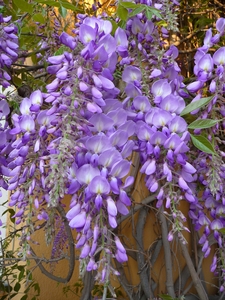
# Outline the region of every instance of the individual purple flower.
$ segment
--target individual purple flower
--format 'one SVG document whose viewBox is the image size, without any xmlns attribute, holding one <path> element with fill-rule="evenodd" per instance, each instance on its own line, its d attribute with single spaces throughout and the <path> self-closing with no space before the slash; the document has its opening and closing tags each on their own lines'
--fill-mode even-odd
<svg viewBox="0 0 225 300">
<path fill-rule="evenodd" d="M 215 271 L 217 267 L 217 259 L 216 255 L 214 255 L 212 263 L 210 269 L 211 272 L 215 272 Z"/>
<path fill-rule="evenodd" d="M 170 122 L 169 121 L 168 128 L 169 128 L 171 132 L 176 133 L 182 133 L 187 130 L 187 124 L 185 120 L 181 117 L 179 116 L 174 117 Z"/>
<path fill-rule="evenodd" d="M 91 181 L 89 185 L 89 191 L 94 194 L 96 194 L 95 203 L 97 209 L 100 210 L 101 206 L 102 206 L 102 195 L 107 195 L 110 191 L 110 186 L 108 182 L 105 177 L 99 176 L 95 176 Z"/>
<path fill-rule="evenodd" d="M 143 31 L 144 27 L 144 24 L 140 21 L 138 17 L 135 17 L 132 21 L 132 27 L 131 29 L 133 34 L 137 34 Z"/>
<path fill-rule="evenodd" d="M 100 175 L 100 173 L 99 169 L 94 167 L 89 164 L 85 164 L 78 169 L 76 174 L 78 182 L 82 184 L 87 184 L 87 185 L 91 182 L 93 178 Z"/>
<path fill-rule="evenodd" d="M 159 127 L 163 127 L 165 126 L 171 121 L 172 117 L 171 113 L 168 112 L 160 109 L 160 110 L 155 111 L 155 112 L 152 117 L 152 125 L 153 125 L 158 128 Z"/>
<path fill-rule="evenodd" d="M 62 44 L 66 45 L 67 46 L 72 50 L 74 50 L 76 46 L 76 42 L 74 37 L 71 36 L 65 32 L 63 32 L 60 36 L 59 38 Z"/>
<path fill-rule="evenodd" d="M 193 93 L 198 91 L 199 90 L 204 86 L 204 82 L 199 80 L 197 81 L 195 81 L 191 83 L 188 85 L 187 85 L 186 89 L 187 87 L 187 90 Z"/>
<path fill-rule="evenodd" d="M 208 80 L 211 76 L 213 68 L 213 60 L 210 54 L 205 54 L 198 62 L 196 66 L 198 68 L 195 71 L 195 75 L 197 75 L 199 80 L 204 82 Z"/>
<path fill-rule="evenodd" d="M 34 131 L 35 127 L 35 123 L 33 119 L 30 115 L 26 115 L 22 116 L 20 121 L 19 124 L 20 128 L 22 132 L 30 132 Z"/>
<path fill-rule="evenodd" d="M 140 170 L 141 173 L 145 173 L 146 175 L 150 175 L 154 173 L 155 173 L 156 169 L 156 163 L 155 159 L 151 159 L 153 160 L 147 160 L 143 165 Z"/>
<path fill-rule="evenodd" d="M 214 230 L 218 231 L 219 230 L 223 228 L 224 228 L 224 226 L 221 220 L 219 219 L 215 219 L 217 220 L 213 220 L 210 225 L 211 229 Z"/>
<path fill-rule="evenodd" d="M 118 250 L 117 249 L 115 256 L 115 257 L 119 263 L 123 263 L 127 261 L 128 261 L 128 259 L 127 254 Z"/>
<path fill-rule="evenodd" d="M 93 28 L 85 24 L 81 24 L 79 32 L 79 37 L 81 41 L 83 44 L 87 44 L 91 42 L 91 41 L 95 41 L 96 37 L 96 30 Z"/>
<path fill-rule="evenodd" d="M 69 221 L 73 219 L 75 216 L 79 214 L 81 210 L 81 206 L 80 203 L 78 203 L 70 209 L 67 213 L 66 216 Z"/>
<path fill-rule="evenodd" d="M 75 216 L 70 220 L 69 225 L 72 229 L 73 228 L 79 229 L 84 227 L 86 220 L 86 211 L 84 210 L 83 209 L 80 213 Z"/>
<path fill-rule="evenodd" d="M 86 242 L 82 249 L 80 255 L 80 259 L 86 258 L 89 254 L 91 249 L 89 244 L 87 243 Z"/>
<path fill-rule="evenodd" d="M 218 65 L 224 66 L 225 64 L 225 47 L 222 47 L 218 49 L 213 55 L 213 61 L 215 65 L 220 66 Z"/>
<path fill-rule="evenodd" d="M 109 214 L 108 213 L 108 218 L 109 224 L 112 228 L 116 228 L 118 225 L 115 217 Z"/>
<path fill-rule="evenodd" d="M 172 90 L 170 85 L 166 79 L 161 79 L 159 80 L 154 82 L 152 86 L 151 91 L 153 94 L 155 98 L 154 101 L 156 103 L 160 103 L 162 99 L 169 95 L 170 95 Z"/>
<path fill-rule="evenodd" d="M 110 129 L 114 125 L 114 121 L 108 116 L 104 114 L 100 113 L 96 113 L 98 114 L 94 114 L 89 120 L 89 123 L 94 126 L 89 128 L 93 131 L 93 129 L 98 132 L 106 131 Z"/>
<path fill-rule="evenodd" d="M 128 41 L 127 36 L 124 30 L 119 27 L 118 27 L 115 33 L 115 39 L 117 46 L 117 50 L 121 57 L 123 57 L 123 58 L 128 56 Z"/>
<path fill-rule="evenodd" d="M 30 101 L 31 103 L 30 110 L 35 112 L 39 111 L 40 108 L 43 102 L 43 99 L 42 94 L 40 90 L 37 90 L 33 92 L 30 96 Z"/>
<path fill-rule="evenodd" d="M 148 112 L 150 110 L 151 106 L 151 105 L 147 97 L 145 96 L 138 96 L 134 98 L 133 103 L 135 109 L 144 113 L 144 112 Z"/>
<path fill-rule="evenodd" d="M 91 257 L 87 265 L 87 271 L 97 270 L 95 269 L 97 269 L 97 265 L 94 259 Z"/>
<path fill-rule="evenodd" d="M 134 66 L 127 66 L 124 70 L 122 76 L 122 80 L 127 83 L 131 83 L 135 81 L 140 82 L 142 77 L 142 74 L 139 68 Z"/>
<path fill-rule="evenodd" d="M 109 138 L 104 135 L 96 135 L 87 139 L 85 146 L 86 146 L 88 150 L 92 151 L 97 154 L 99 154 L 105 151 L 106 150 L 110 149 L 112 146 L 110 142 Z"/>
<path fill-rule="evenodd" d="M 98 45 L 103 45 L 106 51 L 109 55 L 116 51 L 116 42 L 114 38 L 113 38 L 111 34 L 107 34 L 105 35 L 99 40 Z"/>
<path fill-rule="evenodd" d="M 114 217 L 116 217 L 117 213 L 117 209 L 116 205 L 114 201 L 111 197 L 107 197 L 106 201 L 107 203 L 107 210 L 108 214 Z"/>
<path fill-rule="evenodd" d="M 217 32 L 218 30 L 220 34 L 223 34 L 225 29 L 225 19 L 223 18 L 219 18 L 216 22 L 216 26 Z"/>
<path fill-rule="evenodd" d="M 2 99 L 0 102 L 0 117 L 1 119 L 9 114 L 10 111 L 8 103 L 7 104 L 6 100 Z"/>
<path fill-rule="evenodd" d="M 113 165 L 123 159 L 121 155 L 114 147 L 103 152 L 99 155 L 99 158 L 98 163 L 106 168 L 111 168 Z"/>
</svg>

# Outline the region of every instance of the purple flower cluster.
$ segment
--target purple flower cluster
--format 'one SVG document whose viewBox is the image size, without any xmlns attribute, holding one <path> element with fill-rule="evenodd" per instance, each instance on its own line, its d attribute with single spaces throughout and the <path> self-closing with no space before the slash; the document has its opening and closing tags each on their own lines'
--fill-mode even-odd
<svg viewBox="0 0 225 300">
<path fill-rule="evenodd" d="M 4 127 L 1 132 L 1 154 L 7 154 L 7 160 L 2 158 L 1 174 L 9 177 L 8 190 L 12 191 L 9 205 L 18 207 L 15 215 L 16 224 L 25 223 L 22 240 L 25 250 L 24 255 L 29 252 L 29 237 L 34 231 L 33 218 L 45 222 L 46 241 L 51 242 L 56 224 L 56 207 L 61 204 L 66 194 L 71 195 L 71 202 L 66 214 L 69 226 L 77 231 L 76 248 L 80 250 L 81 265 L 88 271 L 101 270 L 97 276 L 100 281 L 107 283 L 110 273 L 118 274 L 111 264 L 111 256 L 121 263 L 128 261 L 125 249 L 114 230 L 117 226 L 117 216 L 128 214 L 131 201 L 126 189 L 133 184 L 134 178 L 129 175 L 133 152 L 137 152 L 141 159 L 140 172 L 145 175 L 145 182 L 149 192 L 156 194 L 156 208 L 164 206 L 168 209 L 172 225 L 167 239 L 172 240 L 175 233 L 185 243 L 181 230 L 188 230 L 184 225 L 186 218 L 179 209 L 180 200 L 188 201 L 190 208 L 189 215 L 198 231 L 203 225 L 204 229 L 200 242 L 206 258 L 210 251 L 209 234 L 213 232 L 220 248 L 225 246 L 219 230 L 225 226 L 224 212 L 225 196 L 223 191 L 225 174 L 223 159 L 225 155 L 221 150 L 221 158 L 197 150 L 198 155 L 193 158 L 192 147 L 188 125 L 181 113 L 185 107 L 185 99 L 189 96 L 188 92 L 196 93 L 193 103 L 201 98 L 208 84 L 208 94 L 215 96 L 205 107 L 192 111 L 193 116 L 198 114 L 199 119 L 213 118 L 215 106 L 223 117 L 225 115 L 222 100 L 225 89 L 224 82 L 225 48 L 221 47 L 211 56 L 208 49 L 216 44 L 224 33 L 225 23 L 224 19 L 219 19 L 216 24 L 218 33 L 213 36 L 211 29 L 207 31 L 203 46 L 196 52 L 194 73 L 197 80 L 185 87 L 177 62 L 178 50 L 174 45 L 165 49 L 163 39 L 168 33 L 165 28 L 159 28 L 156 24 L 157 16 L 149 20 L 144 11 L 127 20 L 125 29 L 118 27 L 112 35 L 112 23 L 102 17 L 90 17 L 79 14 L 74 37 L 63 31 L 58 40 L 67 50 L 61 54 L 49 57 L 47 70 L 53 80 L 46 85 L 47 92 L 36 90 L 29 97 L 22 100 L 18 114 L 14 114 L 12 118 L 14 126 L 10 131 Z M 17 48 L 17 40 L 13 32 L 7 32 L 8 28 L 4 34 L 10 34 L 7 40 L 16 39 L 9 44 L 3 41 L 0 47 L 1 68 L 10 66 Z M 164 0 L 154 5 L 165 15 L 174 12 L 175 6 Z M 7 103 L 2 99 L 0 106 L 3 117 L 9 113 Z M 19 137 L 6 146 L 7 134 Z M 55 239 L 65 244 L 61 230 Z M 151 1 L 136 1 L 151 7 Z M 211 270 L 215 271 L 217 258 L 215 256 Z M 213 135 L 218 132 L 218 124 L 212 128 Z M 204 193 L 199 198 L 199 191 L 203 185 Z M 215 141 L 216 150 L 220 151 L 219 144 Z M 7 66 L 6 55 L 11 62 Z M 101 259 L 95 259 L 101 251 Z M 208 139 L 213 141 L 213 136 L 209 134 Z M 195 130 L 195 134 L 199 134 L 202 130 Z M 54 254 L 60 249 L 54 248 Z M 10 20 L 1 18 L 5 22 Z"/>
<path fill-rule="evenodd" d="M 195 225 L 196 231 L 203 227 L 204 230 L 199 242 L 202 246 L 205 258 L 209 255 L 211 247 L 209 240 L 209 236 L 213 232 L 214 237 L 220 248 L 218 260 L 222 266 L 224 263 L 224 255 L 223 257 L 224 241 L 223 236 L 219 230 L 225 227 L 224 208 L 225 200 L 224 187 L 225 181 L 224 152 L 220 150 L 222 141 L 219 136 L 220 128 L 217 123 L 208 134 L 208 139 L 213 142 L 215 148 L 221 156 L 208 154 L 200 151 L 197 158 L 193 162 L 198 174 L 196 182 L 202 186 L 204 190 L 202 197 L 196 197 L 190 208 L 189 215 Z M 224 35 L 225 25 L 225 18 L 220 18 L 216 23 L 217 33 L 213 36 L 211 28 L 207 30 L 204 40 L 204 45 L 198 49 L 195 55 L 195 63 L 194 72 L 196 76 L 196 81 L 188 85 L 187 88 L 190 92 L 197 92 L 196 96 L 192 101 L 193 103 L 198 100 L 204 95 L 206 85 L 208 88 L 208 95 L 213 95 L 212 99 L 206 107 L 195 110 L 191 113 L 194 115 L 198 114 L 198 120 L 211 119 L 220 119 L 224 117 L 224 102 L 223 100 L 225 88 L 224 82 L 225 76 L 224 67 L 225 63 L 224 58 L 225 48 L 221 47 L 215 51 L 213 55 L 209 54 L 209 49 L 219 42 L 220 38 Z M 217 267 L 217 260 L 215 255 L 211 268 L 212 271 L 215 271 Z M 197 129 L 194 133 L 200 134 L 201 130 Z M 224 269 L 222 269 L 223 276 L 225 279 Z M 221 285 L 221 292 L 224 288 L 224 285 Z M 215 114 L 216 110 L 219 113 Z"/>
<path fill-rule="evenodd" d="M 11 76 L 8 70 L 11 66 L 13 62 L 15 62 L 18 57 L 18 55 L 17 51 L 19 46 L 18 43 L 18 38 L 17 34 L 18 28 L 12 23 L 10 23 L 11 17 L 11 16 L 7 17 L 3 17 L 2 13 L 1 15 L 0 13 L 0 85 L 1 85 L 5 88 L 6 88 L 10 85 L 9 81 L 11 80 Z"/>
<path fill-rule="evenodd" d="M 9 164 L 11 160 L 9 156 L 8 156 L 12 149 L 11 145 L 15 140 L 15 136 L 10 135 L 10 130 L 8 126 L 7 117 L 10 113 L 10 109 L 4 95 L 0 95 L 0 121 L 1 119 L 0 126 L 0 163 L 1 161 L 0 168 L 0 187 L 7 190 L 8 186 L 6 178 L 9 176 L 8 164 Z M 1 196 L 2 198 L 2 192 L 0 188 L 0 198 Z M 2 225 L 2 223 L 0 219 L 0 228 Z"/>
<path fill-rule="evenodd" d="M 111 228 L 117 227 L 117 214 L 127 214 L 131 202 L 126 192 L 126 188 L 133 183 L 133 178 L 128 176 L 131 163 L 129 159 L 134 147 L 134 142 L 129 138 L 135 133 L 135 124 L 132 120 L 128 120 L 128 114 L 124 109 L 122 104 L 116 97 L 119 93 L 113 82 L 113 73 L 116 67 L 119 52 L 127 50 L 119 43 L 125 34 L 122 29 L 118 29 L 114 37 L 110 34 L 112 27 L 111 22 L 95 18 L 85 18 L 79 28 L 79 35 L 76 39 L 64 32 L 60 37 L 61 41 L 73 51 L 48 58 L 49 63 L 48 72 L 55 75 L 55 79 L 47 85 L 47 94 L 38 90 L 32 93 L 30 97 L 22 100 L 20 107 L 20 115 L 13 114 L 14 128 L 9 132 L 13 135 L 19 135 L 18 139 L 12 144 L 13 149 L 9 154 L 11 161 L 7 170 L 9 177 L 9 189 L 12 193 L 9 206 L 17 205 L 16 224 L 26 222 L 26 230 L 24 230 L 24 242 L 27 246 L 26 251 L 30 251 L 26 240 L 34 230 L 31 218 L 36 216 L 38 220 L 48 221 L 46 227 L 47 241 L 49 243 L 53 234 L 54 214 L 51 207 L 56 207 L 66 194 L 73 195 L 70 207 L 67 216 L 71 228 L 75 228 L 79 233 L 75 247 L 81 248 L 80 258 L 87 260 L 87 270 L 96 269 L 95 256 L 100 250 L 105 253 L 101 262 L 103 267 L 102 276 L 102 281 L 112 272 L 116 273 L 106 258 L 110 249 L 106 250 L 104 246 L 112 243 L 111 236 Z M 122 263 L 128 259 L 124 248 L 116 236 L 112 254 Z M 82 49 L 78 60 L 78 55 L 74 52 L 78 47 Z M 48 109 L 41 109 L 44 102 Z"/>
<path fill-rule="evenodd" d="M 123 63 L 124 67 L 122 74 L 122 79 L 126 85 L 124 91 L 125 95 L 124 106 L 129 113 L 129 118 L 135 122 L 136 126 L 135 137 L 136 142 L 135 149 L 141 154 L 141 167 L 140 172 L 145 174 L 146 185 L 150 192 L 156 193 L 157 202 L 156 207 L 161 207 L 166 199 L 166 208 L 170 208 L 172 213 L 172 218 L 176 221 L 172 232 L 179 232 L 184 229 L 188 229 L 183 225 L 184 221 L 183 216 L 177 208 L 180 200 L 184 197 L 189 202 L 195 202 L 195 191 L 192 184 L 196 178 L 196 169 L 190 162 L 187 154 L 190 149 L 189 144 L 190 136 L 187 130 L 187 123 L 180 115 L 181 111 L 185 108 L 185 103 L 184 99 L 187 95 L 184 89 L 183 79 L 180 73 L 180 69 L 176 61 L 178 54 L 178 50 L 175 46 L 171 46 L 168 50 L 163 49 L 163 44 L 157 41 L 160 39 L 157 28 L 152 21 L 146 19 L 145 14 L 139 14 L 135 17 L 128 20 L 127 27 L 127 31 L 130 32 L 131 47 L 137 51 L 132 51 Z M 140 56 L 142 57 L 142 65 L 139 64 Z M 155 62 L 151 66 L 149 62 Z"/>
</svg>

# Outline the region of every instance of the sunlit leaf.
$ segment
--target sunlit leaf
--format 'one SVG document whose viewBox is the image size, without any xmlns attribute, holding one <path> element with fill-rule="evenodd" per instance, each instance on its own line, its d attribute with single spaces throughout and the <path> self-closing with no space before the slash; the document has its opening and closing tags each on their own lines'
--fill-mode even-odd
<svg viewBox="0 0 225 300">
<path fill-rule="evenodd" d="M 126 8 L 134 9 L 138 7 L 136 6 L 140 6 L 139 5 L 132 2 L 121 2 L 123 1 L 119 2 L 120 5 Z"/>
<path fill-rule="evenodd" d="M 131 17 L 135 16 L 145 10 L 145 6 L 141 5 L 143 6 L 140 6 L 135 9 L 130 13 L 129 12 L 129 17 Z"/>
<path fill-rule="evenodd" d="M 64 18 L 66 18 L 67 14 L 67 10 L 62 4 L 59 9 L 59 11 L 60 15 Z"/>
<path fill-rule="evenodd" d="M 158 27 L 159 26 L 167 27 L 167 25 L 166 21 L 162 20 L 156 23 Z"/>
<path fill-rule="evenodd" d="M 60 2 L 61 6 L 62 6 L 66 9 L 73 10 L 71 11 L 82 13 L 84 12 L 78 7 L 74 5 L 73 4 L 66 1 L 62 1 Z"/>
<path fill-rule="evenodd" d="M 119 4 L 117 10 L 117 14 L 120 19 L 124 21 L 126 21 L 128 17 L 128 13 L 127 9 L 122 6 Z"/>
<path fill-rule="evenodd" d="M 190 124 L 189 124 L 188 128 L 191 129 L 204 129 L 212 127 L 217 124 L 220 120 L 203 119 L 199 119 L 201 120 L 196 120 Z"/>
<path fill-rule="evenodd" d="M 67 49 L 67 47 L 63 45 L 54 53 L 55 56 L 63 54 Z"/>
<path fill-rule="evenodd" d="M 118 24 L 118 27 L 122 28 L 123 30 L 126 26 L 126 21 L 120 20 Z"/>
<path fill-rule="evenodd" d="M 40 22 L 38 23 L 45 24 L 46 23 L 46 19 L 44 18 L 43 14 L 39 13 L 36 14 L 35 13 L 32 17 L 35 22 Z"/>
<path fill-rule="evenodd" d="M 152 12 L 147 10 L 146 12 L 146 16 L 148 20 L 151 20 L 153 16 Z"/>
<path fill-rule="evenodd" d="M 21 11 L 26 12 L 30 14 L 34 13 L 33 12 L 33 5 L 23 0 L 13 0 L 13 2 Z"/>
<path fill-rule="evenodd" d="M 60 7 L 60 3 L 59 3 L 55 1 L 41 0 L 35 0 L 36 2 L 47 5 L 55 7 Z"/>
<path fill-rule="evenodd" d="M 110 20 L 110 21 L 112 25 L 112 34 L 114 35 L 117 28 L 118 28 L 118 24 L 113 20 Z"/>
<path fill-rule="evenodd" d="M 146 11 L 150 11 L 151 13 L 152 14 L 161 19 L 162 19 L 162 15 L 161 15 L 159 10 L 153 7 L 147 6 L 146 7 Z"/>
<path fill-rule="evenodd" d="M 215 96 L 211 96 L 211 97 L 202 98 L 198 100 L 187 105 L 184 109 L 180 114 L 180 116 L 186 115 L 187 114 L 191 112 L 208 104 L 214 97 Z"/>
<path fill-rule="evenodd" d="M 207 138 L 201 135 L 197 136 L 195 136 L 191 134 L 191 138 L 193 143 L 196 148 L 206 153 L 211 154 L 216 154 L 215 151 L 214 147 L 213 146 Z"/>
</svg>

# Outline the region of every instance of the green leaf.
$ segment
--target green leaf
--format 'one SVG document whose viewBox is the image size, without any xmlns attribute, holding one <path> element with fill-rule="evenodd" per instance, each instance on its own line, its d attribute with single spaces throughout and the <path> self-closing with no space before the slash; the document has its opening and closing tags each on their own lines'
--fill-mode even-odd
<svg viewBox="0 0 225 300">
<path fill-rule="evenodd" d="M 131 17 L 135 16 L 140 13 L 144 10 L 145 10 L 145 6 L 140 6 L 138 7 L 132 11 L 129 15 L 129 17 Z"/>
<path fill-rule="evenodd" d="M 180 114 L 180 116 L 186 115 L 187 114 L 191 112 L 208 104 L 214 97 L 215 96 L 211 96 L 211 97 L 202 98 L 198 100 L 187 105 L 184 109 Z"/>
<path fill-rule="evenodd" d="M 118 24 L 118 27 L 122 28 L 123 30 L 126 26 L 126 21 L 120 20 Z"/>
<path fill-rule="evenodd" d="M 59 11 L 60 15 L 64 18 L 66 18 L 67 14 L 67 10 L 64 6 L 63 8 L 63 5 L 60 5 Z"/>
<path fill-rule="evenodd" d="M 225 234 L 225 228 L 224 228 L 217 230 L 223 234 Z"/>
<path fill-rule="evenodd" d="M 12 81 L 13 83 L 16 87 L 20 87 L 22 84 L 22 79 L 21 78 L 17 76 L 13 76 Z"/>
<path fill-rule="evenodd" d="M 64 45 L 62 45 L 54 54 L 54 56 L 60 55 L 64 53 L 68 48 Z"/>
<path fill-rule="evenodd" d="M 14 291 L 17 292 L 20 290 L 21 286 L 19 282 L 17 282 L 14 287 Z"/>
<path fill-rule="evenodd" d="M 13 293 L 15 294 L 10 294 L 10 299 L 11 299 L 18 295 L 18 293 Z"/>
<path fill-rule="evenodd" d="M 117 10 L 117 14 L 120 19 L 124 21 L 127 21 L 128 16 L 128 12 L 126 8 L 125 8 L 119 4 Z"/>
<path fill-rule="evenodd" d="M 40 287 L 38 283 L 34 283 L 33 286 L 34 290 L 38 293 L 39 296 L 40 293 Z"/>
<path fill-rule="evenodd" d="M 28 295 L 24 295 L 20 300 L 26 300 L 28 297 Z"/>
<path fill-rule="evenodd" d="M 158 27 L 159 26 L 167 27 L 168 23 L 167 25 L 166 21 L 162 20 L 156 23 Z"/>
<path fill-rule="evenodd" d="M 117 30 L 118 26 L 118 25 L 114 20 L 110 20 L 110 21 L 112 25 L 112 35 L 114 35 L 116 30 Z"/>
<path fill-rule="evenodd" d="M 153 14 L 149 11 L 147 9 L 146 14 L 146 16 L 148 20 L 151 20 L 153 16 Z"/>
<path fill-rule="evenodd" d="M 210 154 L 214 154 L 212 155 L 216 154 L 215 151 L 215 150 L 213 146 L 207 138 L 201 135 L 197 136 L 195 136 L 191 134 L 191 138 L 193 143 L 195 147 L 204 152 Z"/>
<path fill-rule="evenodd" d="M 136 6 L 141 6 L 132 2 L 121 2 L 123 1 L 119 2 L 119 4 L 125 8 L 127 8 L 134 9 L 138 7 Z"/>
<path fill-rule="evenodd" d="M 21 10 L 30 14 L 34 13 L 33 12 L 33 5 L 23 0 L 13 0 L 13 3 Z"/>
<path fill-rule="evenodd" d="M 199 119 L 201 120 L 196 120 L 190 124 L 189 124 L 188 128 L 191 129 L 203 129 L 212 127 L 217 124 L 220 120 L 203 119 Z"/>
<path fill-rule="evenodd" d="M 41 0 L 35 0 L 36 2 L 47 5 L 55 7 L 60 7 L 60 3 L 59 3 L 55 1 Z"/>
<path fill-rule="evenodd" d="M 25 271 L 24 267 L 20 272 L 18 278 L 19 282 L 20 281 L 23 279 Z"/>
<path fill-rule="evenodd" d="M 161 15 L 159 10 L 153 7 L 147 6 L 146 7 L 146 11 L 150 11 L 152 14 L 161 19 L 162 19 L 162 15 Z"/>
<path fill-rule="evenodd" d="M 35 22 L 40 22 L 38 23 L 45 24 L 46 22 L 46 21 L 43 15 L 44 14 L 38 13 L 36 15 L 35 13 L 32 17 Z"/>
<path fill-rule="evenodd" d="M 75 12 L 78 12 L 83 13 L 83 10 L 70 3 L 66 1 L 62 1 L 60 2 L 61 6 L 62 6 L 67 9 L 71 10 Z"/>
</svg>

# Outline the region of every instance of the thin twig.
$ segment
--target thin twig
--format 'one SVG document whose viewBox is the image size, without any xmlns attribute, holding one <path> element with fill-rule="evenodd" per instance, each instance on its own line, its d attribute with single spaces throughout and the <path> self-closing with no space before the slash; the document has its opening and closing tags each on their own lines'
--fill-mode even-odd
<svg viewBox="0 0 225 300">
<path fill-rule="evenodd" d="M 161 224 L 162 234 L 162 240 L 164 249 L 164 253 L 166 269 L 166 281 L 167 291 L 170 296 L 174 298 L 175 298 L 174 284 L 173 277 L 173 271 L 171 253 L 170 248 L 170 244 L 168 240 L 168 229 L 166 220 L 165 216 L 163 212 L 164 210 L 164 206 L 161 206 L 158 216 L 159 219 Z"/>
<path fill-rule="evenodd" d="M 190 272 L 191 277 L 196 290 L 200 299 L 201 300 L 208 300 L 208 296 L 205 290 L 204 289 L 200 279 L 195 269 L 192 261 L 187 248 L 185 244 L 180 240 L 179 239 L 182 252 L 183 256 L 185 259 Z"/>
<path fill-rule="evenodd" d="M 118 225 L 120 224 L 128 218 L 138 211 L 145 205 L 147 205 L 154 201 L 156 198 L 157 193 L 154 193 L 154 194 L 147 197 L 140 203 L 142 204 L 138 204 L 131 208 L 131 209 L 128 214 L 124 216 L 119 219 L 118 219 L 117 223 Z"/>
<path fill-rule="evenodd" d="M 120 274 L 119 281 L 120 279 L 120 284 L 121 284 L 129 299 L 129 300 L 133 300 L 133 296 L 128 287 L 129 287 L 129 283 L 128 283 L 126 275 L 123 268 L 122 264 L 121 264 L 115 259 L 114 261 L 117 269 Z"/>
<path fill-rule="evenodd" d="M 43 51 L 47 51 L 51 48 L 50 47 L 46 47 L 44 48 L 43 48 L 33 51 L 25 53 L 22 53 L 18 55 L 18 58 L 24 58 L 34 55 L 32 54 L 37 54 Z"/>
<path fill-rule="evenodd" d="M 143 240 L 143 232 L 145 223 L 148 212 L 149 211 L 145 208 L 143 206 L 139 213 L 139 216 L 136 228 L 136 233 L 137 247 L 138 251 L 137 258 L 138 267 L 140 275 L 140 280 L 142 288 L 147 299 L 154 296 L 150 288 L 148 277 L 148 274 L 145 265 L 144 249 Z"/>
</svg>

